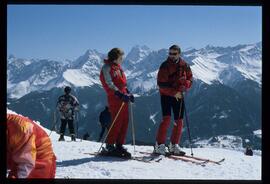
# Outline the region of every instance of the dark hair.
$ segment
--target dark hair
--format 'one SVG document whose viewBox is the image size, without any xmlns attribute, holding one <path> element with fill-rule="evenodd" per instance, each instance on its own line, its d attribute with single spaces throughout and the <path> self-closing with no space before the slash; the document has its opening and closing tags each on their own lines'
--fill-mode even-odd
<svg viewBox="0 0 270 184">
<path fill-rule="evenodd" d="M 171 50 L 177 50 L 181 55 L 181 50 L 179 46 L 177 45 L 173 45 L 168 49 Z"/>
<path fill-rule="evenodd" d="M 120 56 L 124 55 L 124 53 L 122 49 L 118 48 L 114 48 L 110 50 L 108 54 L 108 59 L 111 61 L 113 61 L 119 58 Z"/>
<path fill-rule="evenodd" d="M 71 92 L 71 87 L 67 86 L 64 88 L 64 92 L 68 94 Z"/>
</svg>

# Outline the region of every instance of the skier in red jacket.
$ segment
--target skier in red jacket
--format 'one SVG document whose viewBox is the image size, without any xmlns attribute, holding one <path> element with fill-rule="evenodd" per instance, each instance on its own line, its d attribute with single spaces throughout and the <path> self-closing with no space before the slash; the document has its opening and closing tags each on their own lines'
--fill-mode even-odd
<svg viewBox="0 0 270 184">
<path fill-rule="evenodd" d="M 106 142 L 106 148 L 104 149 L 107 153 L 111 155 L 118 156 L 131 157 L 131 155 L 123 145 L 124 144 L 127 131 L 129 118 L 128 115 L 128 102 L 134 102 L 134 96 L 128 91 L 127 86 L 126 77 L 121 67 L 121 63 L 123 62 L 123 58 L 124 52 L 118 48 L 114 48 L 108 52 L 108 59 L 105 59 L 100 74 L 100 80 L 105 91 L 107 95 L 108 104 L 111 115 L 111 121 L 115 121 L 107 137 Z M 120 112 L 119 112 L 120 108 L 123 103 L 124 104 Z M 116 116 L 119 111 L 117 119 Z"/>
<path fill-rule="evenodd" d="M 182 132 L 183 124 L 184 105 L 183 100 L 183 92 L 191 88 L 192 82 L 192 72 L 189 65 L 180 57 L 181 51 L 180 46 L 174 45 L 169 48 L 169 57 L 161 65 L 158 72 L 157 82 L 159 90 L 161 97 L 161 103 L 163 119 L 159 127 L 156 138 L 156 143 L 154 151 L 155 153 L 165 155 L 168 151 L 165 145 L 166 140 L 166 136 L 167 130 L 170 124 L 171 116 L 171 110 L 173 110 L 174 118 L 174 125 L 170 139 L 169 150 L 170 154 L 180 155 L 184 155 L 186 152 L 181 151 L 178 144 L 179 144 Z"/>
</svg>

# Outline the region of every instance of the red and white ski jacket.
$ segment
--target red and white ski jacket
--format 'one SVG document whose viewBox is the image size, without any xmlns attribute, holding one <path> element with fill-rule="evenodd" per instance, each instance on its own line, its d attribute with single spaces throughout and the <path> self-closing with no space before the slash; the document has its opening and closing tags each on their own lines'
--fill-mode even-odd
<svg viewBox="0 0 270 184">
<path fill-rule="evenodd" d="M 100 80 L 102 84 L 102 85 L 106 92 L 108 96 L 110 96 L 114 95 L 115 91 L 119 91 L 125 94 L 126 92 L 127 94 L 127 82 L 126 77 L 123 70 L 122 71 L 121 65 L 114 63 L 108 60 L 104 60 L 104 64 L 101 70 L 100 75 Z"/>
</svg>

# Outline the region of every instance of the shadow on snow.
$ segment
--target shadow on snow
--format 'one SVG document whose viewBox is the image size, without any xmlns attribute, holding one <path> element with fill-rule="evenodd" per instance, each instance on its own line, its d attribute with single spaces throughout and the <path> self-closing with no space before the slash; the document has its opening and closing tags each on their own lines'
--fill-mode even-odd
<svg viewBox="0 0 270 184">
<path fill-rule="evenodd" d="M 107 162 L 111 163 L 116 162 L 128 161 L 125 159 L 114 157 L 106 157 L 96 156 L 92 156 L 94 157 L 84 158 L 68 160 L 65 160 L 60 162 L 56 162 L 57 167 L 64 167 L 71 166 L 75 166 L 90 162 Z"/>
</svg>

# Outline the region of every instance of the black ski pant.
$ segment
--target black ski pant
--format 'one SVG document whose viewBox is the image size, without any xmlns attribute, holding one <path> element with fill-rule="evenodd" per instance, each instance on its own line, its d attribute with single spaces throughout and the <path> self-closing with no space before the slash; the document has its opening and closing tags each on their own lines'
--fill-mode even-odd
<svg viewBox="0 0 270 184">
<path fill-rule="evenodd" d="M 183 103 L 184 101 L 182 99 L 177 101 L 175 97 L 168 96 L 162 95 L 161 96 L 161 101 L 162 113 L 163 117 L 166 116 L 171 116 L 171 110 L 173 110 L 174 120 L 183 119 L 184 113 L 184 108 L 185 104 Z M 180 110 L 180 105 L 181 107 L 181 113 Z M 180 112 L 180 117 L 179 115 Z"/>
<path fill-rule="evenodd" d="M 61 119 L 61 122 L 60 133 L 63 134 L 65 133 L 66 125 L 68 124 L 70 134 L 75 134 L 73 122 L 73 119 L 69 120 L 71 119 Z"/>
</svg>

